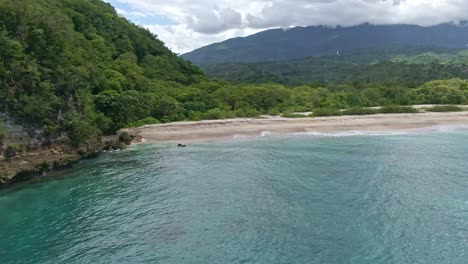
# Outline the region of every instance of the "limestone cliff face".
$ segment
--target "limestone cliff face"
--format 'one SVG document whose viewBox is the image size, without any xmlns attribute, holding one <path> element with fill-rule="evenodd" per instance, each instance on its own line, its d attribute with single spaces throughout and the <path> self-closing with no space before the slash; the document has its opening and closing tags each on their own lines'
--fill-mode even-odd
<svg viewBox="0 0 468 264">
<path fill-rule="evenodd" d="M 82 159 L 94 157 L 105 150 L 107 151 L 121 149 L 125 149 L 129 143 L 127 136 L 120 136 L 121 140 L 116 136 L 106 137 L 105 139 L 98 137 L 92 138 L 85 143 L 78 146 L 73 145 L 66 136 L 52 139 L 45 137 L 42 131 L 27 124 L 23 124 L 14 119 L 3 114 L 1 117 L 5 123 L 6 136 L 0 142 L 0 187 L 39 176 L 45 176 L 51 171 L 70 166 L 74 163 Z"/>
</svg>

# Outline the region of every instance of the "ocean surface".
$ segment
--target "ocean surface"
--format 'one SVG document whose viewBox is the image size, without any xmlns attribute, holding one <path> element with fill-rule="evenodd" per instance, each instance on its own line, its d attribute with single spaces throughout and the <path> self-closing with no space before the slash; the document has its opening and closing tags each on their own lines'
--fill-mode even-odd
<svg viewBox="0 0 468 264">
<path fill-rule="evenodd" d="M 239 139 L 228 142 L 190 144 L 186 149 L 167 145 L 140 144 L 127 151 L 107 153 L 97 159 L 84 162 L 58 176 L 20 184 L 0 191 L 0 264 L 19 263 L 166 263 L 170 264 L 277 263 L 468 263 L 468 131 L 426 131 L 421 133 L 368 135 L 361 133 L 349 133 L 330 135 L 267 135 L 253 139 Z"/>
</svg>

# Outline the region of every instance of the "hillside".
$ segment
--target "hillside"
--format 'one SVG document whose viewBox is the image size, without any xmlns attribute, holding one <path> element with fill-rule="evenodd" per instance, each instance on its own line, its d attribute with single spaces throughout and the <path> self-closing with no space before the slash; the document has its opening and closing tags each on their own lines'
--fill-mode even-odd
<svg viewBox="0 0 468 264">
<path fill-rule="evenodd" d="M 112 6 L 99 0 L 0 0 L 0 7 L 0 77 L 3 84 L 0 90 L 1 110 L 15 117 L 44 129 L 46 135 L 54 137 L 66 132 L 76 142 L 82 141 L 91 134 L 111 133 L 128 123 L 150 115 L 143 109 L 129 109 L 124 112 L 116 112 L 119 103 L 135 104 L 145 97 L 144 92 L 161 92 L 171 81 L 186 86 L 205 78 L 198 68 L 179 58 L 149 31 L 136 26 L 117 14 Z"/>
<path fill-rule="evenodd" d="M 207 79 L 199 69 L 172 52 L 152 33 L 131 23 L 117 14 L 112 6 L 100 0 L 0 0 L 0 185 L 24 179 L 29 175 L 42 174 L 52 169 L 68 165 L 84 157 L 95 155 L 104 149 L 110 150 L 124 148 L 125 144 L 112 138 L 103 140 L 102 136 L 114 134 L 118 129 L 145 118 L 175 120 L 183 117 L 175 111 L 177 100 L 167 94 L 177 87 L 185 87 Z M 131 139 L 123 137 L 123 143 L 128 144 Z"/>
<path fill-rule="evenodd" d="M 425 53 L 413 56 L 400 55 L 384 60 L 370 61 L 364 56 L 356 57 L 350 56 L 309 58 L 297 60 L 253 63 L 231 63 L 200 66 L 209 77 L 230 81 L 236 83 L 257 83 L 274 82 L 289 85 L 295 85 L 311 83 L 337 83 L 350 82 L 373 83 L 392 83 L 419 84 L 433 80 L 457 78 L 468 78 L 468 59 L 458 54 L 447 54 Z"/>
<path fill-rule="evenodd" d="M 219 64 L 231 62 L 255 62 L 288 60 L 299 59 L 308 57 L 333 56 L 339 51 L 341 55 L 347 55 L 360 51 L 365 54 L 367 49 L 397 49 L 401 47 L 410 47 L 418 49 L 422 52 L 436 48 L 445 49 L 464 49 L 468 43 L 468 28 L 464 25 L 445 24 L 429 27 L 422 27 L 414 25 L 377 25 L 363 24 L 352 27 L 338 27 L 334 28 L 321 26 L 299 27 L 286 30 L 280 29 L 267 30 L 247 37 L 231 39 L 204 47 L 183 55 L 182 57 L 197 65 L 214 64 Z"/>
</svg>

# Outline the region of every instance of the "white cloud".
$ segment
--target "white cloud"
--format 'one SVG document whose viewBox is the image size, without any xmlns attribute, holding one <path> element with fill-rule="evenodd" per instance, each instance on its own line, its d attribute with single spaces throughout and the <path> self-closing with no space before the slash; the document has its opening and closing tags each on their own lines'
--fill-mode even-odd
<svg viewBox="0 0 468 264">
<path fill-rule="evenodd" d="M 333 26 L 337 25 L 348 26 L 368 22 L 376 24 L 392 24 L 399 23 L 416 24 L 425 26 L 454 21 L 468 20 L 468 0 L 250 0 L 196 0 L 105 0 L 119 7 L 118 12 L 132 20 L 138 20 L 138 17 L 159 16 L 168 18 L 172 23 L 168 25 L 162 25 L 157 21 L 152 21 L 148 18 L 143 25 L 155 33 L 172 49 L 176 52 L 183 53 L 208 44 L 239 36 L 245 36 L 266 29 L 276 27 L 288 28 L 293 26 L 326 25 Z"/>
</svg>

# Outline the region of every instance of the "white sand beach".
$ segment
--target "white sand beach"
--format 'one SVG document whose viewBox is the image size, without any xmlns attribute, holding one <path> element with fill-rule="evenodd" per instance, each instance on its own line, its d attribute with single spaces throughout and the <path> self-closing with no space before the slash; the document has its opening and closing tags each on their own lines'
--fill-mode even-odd
<svg viewBox="0 0 468 264">
<path fill-rule="evenodd" d="M 124 129 L 131 134 L 139 135 L 148 142 L 157 142 L 166 143 L 168 142 L 187 143 L 207 141 L 217 141 L 230 140 L 237 136 L 260 136 L 263 132 L 282 133 L 305 132 L 321 132 L 332 133 L 350 131 L 375 132 L 384 131 L 403 131 L 440 126 L 468 126 L 468 112 L 454 112 L 452 113 L 428 113 L 406 114 L 384 114 L 357 116 L 320 117 L 312 118 L 291 118 L 273 117 L 261 119 L 242 118 L 236 119 L 213 120 L 193 122 L 178 122 L 165 124 L 151 125 L 138 128 Z"/>
</svg>

